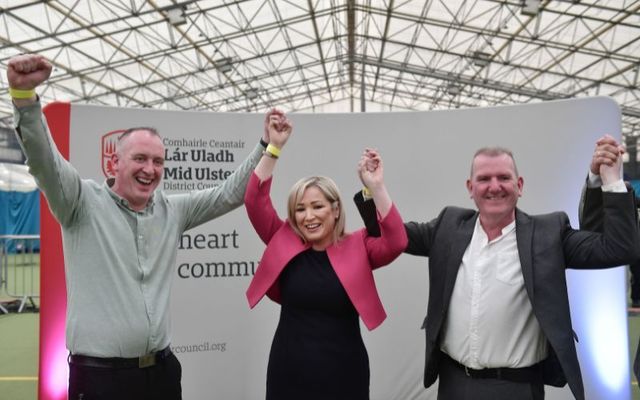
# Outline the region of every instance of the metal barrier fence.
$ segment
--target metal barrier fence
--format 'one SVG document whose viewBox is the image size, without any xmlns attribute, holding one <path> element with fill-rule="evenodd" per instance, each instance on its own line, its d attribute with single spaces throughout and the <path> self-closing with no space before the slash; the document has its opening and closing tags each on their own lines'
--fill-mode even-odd
<svg viewBox="0 0 640 400">
<path fill-rule="evenodd" d="M 0 235 L 0 292 L 4 292 L 9 298 L 19 302 L 17 312 L 22 312 L 28 304 L 35 309 L 39 308 L 37 307 L 35 299 L 39 299 L 40 259 L 39 255 L 40 239 L 40 235 Z M 7 313 L 10 311 L 0 303 L 0 312 Z"/>
</svg>

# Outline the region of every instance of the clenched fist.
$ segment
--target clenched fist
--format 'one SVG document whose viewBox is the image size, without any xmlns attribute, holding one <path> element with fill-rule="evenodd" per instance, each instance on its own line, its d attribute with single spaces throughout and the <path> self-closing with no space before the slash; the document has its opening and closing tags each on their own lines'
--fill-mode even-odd
<svg viewBox="0 0 640 400">
<path fill-rule="evenodd" d="M 35 89 L 40 84 L 48 79 L 52 71 L 52 65 L 42 56 L 34 54 L 29 54 L 12 57 L 8 62 L 7 75 L 9 86 L 14 89 L 25 90 Z"/>
</svg>

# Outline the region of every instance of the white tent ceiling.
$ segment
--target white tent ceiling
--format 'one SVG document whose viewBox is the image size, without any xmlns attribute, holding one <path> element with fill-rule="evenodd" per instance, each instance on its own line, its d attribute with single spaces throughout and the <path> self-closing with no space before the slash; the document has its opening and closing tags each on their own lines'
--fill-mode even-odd
<svg viewBox="0 0 640 400">
<path fill-rule="evenodd" d="M 384 111 L 423 110 L 487 106 L 597 95 L 610 96 L 621 105 L 624 135 L 638 136 L 640 124 L 640 0 L 502 0 L 298 0 L 211 0 L 189 1 L 165 0 L 0 0 L 0 125 L 10 126 L 11 106 L 6 83 L 6 63 L 11 56 L 24 52 L 45 54 L 56 66 L 50 81 L 38 91 L 45 103 L 54 99 L 107 105 L 217 111 L 263 111 L 275 105 L 289 111 Z"/>
</svg>

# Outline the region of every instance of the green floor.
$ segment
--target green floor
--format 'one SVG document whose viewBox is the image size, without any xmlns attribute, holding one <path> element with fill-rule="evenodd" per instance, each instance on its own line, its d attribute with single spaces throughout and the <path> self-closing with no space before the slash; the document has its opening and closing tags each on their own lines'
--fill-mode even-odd
<svg viewBox="0 0 640 400">
<path fill-rule="evenodd" d="M 0 344 L 0 353 L 2 357 L 0 364 L 0 398 L 4 400 L 35 400 L 37 396 L 37 379 L 38 339 L 38 320 L 39 314 L 32 312 L 25 312 L 21 314 L 13 313 L 0 315 L 0 330 L 2 337 Z M 634 315 L 629 318 L 630 336 L 632 344 L 630 350 L 633 359 L 640 334 L 640 315 Z M 640 392 L 634 378 L 632 384 L 633 400 L 640 400 Z"/>
<path fill-rule="evenodd" d="M 8 400 L 33 400 L 37 398 L 38 329 L 39 321 L 39 314 L 31 312 L 24 312 L 20 314 L 14 313 L 0 315 L 0 330 L 2 339 L 0 343 L 0 351 L 2 362 L 0 362 L 0 398 Z"/>
<path fill-rule="evenodd" d="M 40 283 L 39 254 L 29 253 L 25 254 L 1 254 L 0 263 L 2 282 L 0 286 L 0 301 L 11 313 L 5 314 L 0 310 L 0 368 L 0 400 L 33 400 L 37 398 L 38 352 L 39 339 L 38 335 L 39 327 L 39 315 L 37 311 L 39 304 L 38 294 Z M 22 304 L 22 312 L 17 314 Z M 25 302 L 21 300 L 25 295 Z"/>
</svg>

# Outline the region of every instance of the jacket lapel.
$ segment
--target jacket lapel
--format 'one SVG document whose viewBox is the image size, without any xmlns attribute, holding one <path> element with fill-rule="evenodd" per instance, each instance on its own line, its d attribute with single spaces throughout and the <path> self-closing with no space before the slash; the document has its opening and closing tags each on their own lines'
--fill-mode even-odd
<svg viewBox="0 0 640 400">
<path fill-rule="evenodd" d="M 452 294 L 453 289 L 457 276 L 458 271 L 461 264 L 464 253 L 472 238 L 475 225 L 478 214 L 477 212 L 470 218 L 460 222 L 460 228 L 454 230 L 454 234 L 452 234 L 450 252 L 447 262 L 446 269 L 445 285 L 443 295 L 443 304 L 447 307 Z"/>
<path fill-rule="evenodd" d="M 298 254 L 310 247 L 308 244 L 303 244 L 299 237 L 291 228 L 286 222 L 276 233 L 271 239 L 261 258 L 258 268 L 255 273 L 246 292 L 247 298 L 252 309 L 269 290 L 273 287 L 281 273 L 290 260 Z"/>
<path fill-rule="evenodd" d="M 532 219 L 525 213 L 516 208 L 516 237 L 519 256 L 521 267 L 526 289 L 528 293 L 532 306 L 534 302 L 534 287 L 533 283 L 534 275 L 532 257 L 532 250 L 534 223 Z"/>
</svg>

